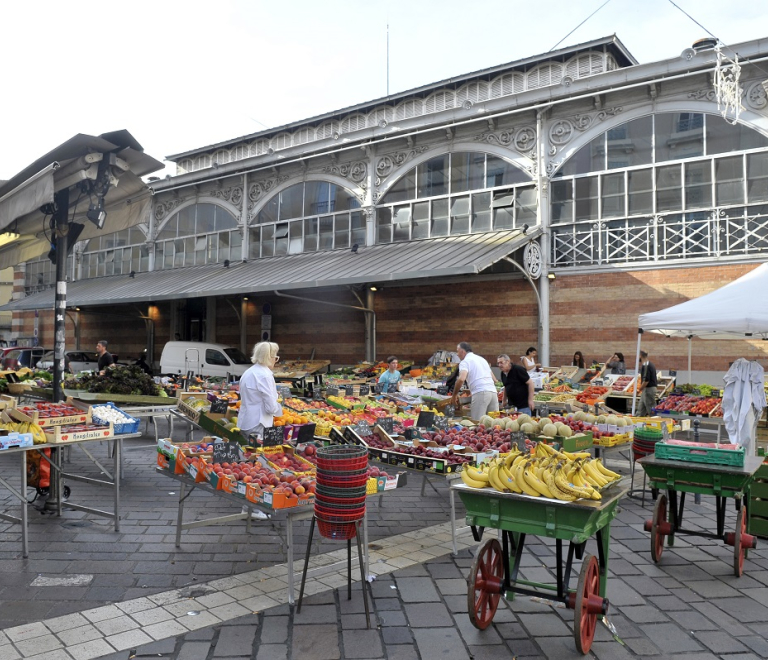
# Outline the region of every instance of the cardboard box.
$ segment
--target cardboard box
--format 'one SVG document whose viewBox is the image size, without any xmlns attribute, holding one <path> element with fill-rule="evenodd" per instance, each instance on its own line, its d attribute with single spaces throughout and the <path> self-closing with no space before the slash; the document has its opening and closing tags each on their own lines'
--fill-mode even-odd
<svg viewBox="0 0 768 660">
<path fill-rule="evenodd" d="M 220 437 L 235 441 L 241 444 L 245 444 L 245 439 L 239 431 L 234 431 L 226 429 L 222 424 L 230 421 L 229 415 L 232 413 L 221 414 L 201 411 L 196 422 L 204 429 Z M 190 416 L 185 413 L 186 416 Z"/>
<path fill-rule="evenodd" d="M 189 401 L 200 400 L 205 401 L 206 405 L 210 405 L 207 398 L 207 393 L 201 392 L 181 392 L 178 396 L 178 403 L 177 407 L 180 412 L 194 422 L 197 423 L 199 422 L 202 410 L 197 410 L 189 405 Z"/>
<path fill-rule="evenodd" d="M 300 506 L 305 506 L 314 505 L 315 498 L 313 493 L 307 493 L 300 496 L 289 496 L 282 492 L 278 493 L 268 489 L 263 489 L 256 485 L 252 484 L 246 484 L 246 491 L 245 498 L 249 501 L 267 508 L 276 509 L 282 509 Z"/>
<path fill-rule="evenodd" d="M 33 437 L 31 433 L 3 432 L 6 434 L 0 436 L 0 450 L 25 447 L 30 447 L 34 445 Z"/>
<path fill-rule="evenodd" d="M 297 454 L 294 448 L 289 445 L 281 445 L 273 447 L 265 447 L 259 451 L 267 461 L 269 467 L 276 472 L 289 472 L 299 477 L 312 476 L 316 475 L 316 469 L 313 464 Z M 270 460 L 270 456 L 280 453 L 292 456 L 296 460 L 303 465 L 305 469 L 301 471 L 297 471 L 280 466 Z"/>
</svg>

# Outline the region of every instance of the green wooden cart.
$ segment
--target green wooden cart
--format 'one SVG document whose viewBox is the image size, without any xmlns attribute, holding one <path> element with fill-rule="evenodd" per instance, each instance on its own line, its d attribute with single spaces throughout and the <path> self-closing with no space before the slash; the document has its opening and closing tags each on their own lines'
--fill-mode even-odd
<svg viewBox="0 0 768 660">
<path fill-rule="evenodd" d="M 518 594 L 544 598 L 561 602 L 574 611 L 574 636 L 577 649 L 584 654 L 590 652 L 598 616 L 604 616 L 608 608 L 606 588 L 611 522 L 617 513 L 617 505 L 628 489 L 628 485 L 616 484 L 604 491 L 601 501 L 581 500 L 569 502 L 494 491 L 490 489 L 472 489 L 461 482 L 451 485 L 458 493 L 467 511 L 467 522 L 476 541 L 481 542 L 484 528 L 500 529 L 501 544 L 497 538 L 486 539 L 479 547 L 468 578 L 468 611 L 470 619 L 477 628 L 485 630 L 491 623 L 502 595 L 511 601 Z M 525 542 L 527 535 L 556 538 L 556 584 L 546 584 L 523 580 L 518 577 Z M 576 590 L 568 587 L 574 558 L 583 560 Z M 597 542 L 597 557 L 584 552 L 586 543 L 594 534 Z M 569 543 L 567 557 L 564 562 L 563 541 Z"/>
<path fill-rule="evenodd" d="M 763 457 L 745 456 L 744 466 L 719 465 L 658 458 L 653 454 L 638 460 L 646 473 L 654 491 L 666 490 L 666 495 L 662 493 L 657 496 L 652 520 L 646 520 L 644 528 L 651 534 L 651 555 L 656 564 L 661 560 L 665 539 L 668 546 L 673 546 L 676 533 L 720 540 L 734 548 L 733 573 L 738 577 L 742 575 L 744 562 L 748 549 L 757 547 L 757 538 L 748 533 L 748 517 L 749 487 L 763 461 Z M 716 533 L 682 528 L 686 493 L 714 495 L 716 499 Z M 738 513 L 735 532 L 725 532 L 725 511 L 728 498 L 734 498 Z"/>
</svg>

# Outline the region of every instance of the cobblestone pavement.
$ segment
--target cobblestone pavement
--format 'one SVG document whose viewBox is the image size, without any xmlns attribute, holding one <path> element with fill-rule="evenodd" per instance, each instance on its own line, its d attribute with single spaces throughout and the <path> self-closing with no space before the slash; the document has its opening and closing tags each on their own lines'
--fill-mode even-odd
<svg viewBox="0 0 768 660">
<path fill-rule="evenodd" d="M 370 533 L 374 627 L 366 629 L 359 581 L 355 583 L 351 602 L 346 599 L 344 545 L 328 541 L 313 549 L 308 588 L 301 614 L 286 604 L 281 526 L 277 521 L 255 526 L 250 540 L 242 523 L 185 531 L 180 552 L 174 548 L 175 482 L 152 472 L 149 448 L 127 452 L 123 530 L 115 534 L 107 522 L 70 510 L 60 519 L 37 515 L 32 520 L 31 559 L 20 560 L 18 527 L 0 522 L 0 660 L 41 660 L 148 657 L 173 660 L 246 659 L 326 660 L 368 658 L 439 660 L 458 658 L 577 658 L 572 631 L 573 611 L 522 596 L 511 603 L 502 602 L 490 628 L 482 632 L 472 627 L 467 614 L 466 578 L 476 545 L 464 528 L 458 556 L 451 555 L 446 485 L 420 496 L 421 481 L 413 478 L 405 490 L 385 499 L 383 508 L 372 502 Z M 768 658 L 768 552 L 761 543 L 745 562 L 745 575 L 737 579 L 732 574 L 733 549 L 709 538 L 679 537 L 657 566 L 651 561 L 649 535 L 641 528 L 651 509 L 626 498 L 612 527 L 608 585 L 609 617 L 618 639 L 600 624 L 590 656 L 602 659 L 645 658 Z M 554 543 L 533 539 L 523 557 L 523 578 L 553 582 Z M 715 521 L 714 500 L 705 497 L 702 505 L 687 504 L 686 526 L 712 530 Z M 205 495 L 191 496 L 187 519 L 232 512 L 232 506 Z M 45 577 L 81 575 L 93 577 L 86 586 L 30 587 L 39 574 Z M 296 557 L 303 556 L 308 524 L 296 523 Z M 91 487 L 76 482 L 75 494 L 89 495 Z M 735 525 L 734 506 L 728 506 L 726 527 Z M 10 468 L 0 461 L 0 475 L 17 472 Z M 586 549 L 596 553 L 593 540 Z"/>
</svg>

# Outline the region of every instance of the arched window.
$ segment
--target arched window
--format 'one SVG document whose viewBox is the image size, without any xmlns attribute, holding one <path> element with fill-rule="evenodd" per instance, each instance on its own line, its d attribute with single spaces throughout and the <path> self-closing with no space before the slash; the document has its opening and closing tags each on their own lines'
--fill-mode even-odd
<svg viewBox="0 0 768 660">
<path fill-rule="evenodd" d="M 155 269 L 164 269 L 221 262 L 228 260 L 236 261 L 242 259 L 242 236 L 237 227 L 237 219 L 223 207 L 209 203 L 199 203 L 183 208 L 173 215 L 160 228 L 156 238 Z"/>
<path fill-rule="evenodd" d="M 719 116 L 692 112 L 675 112 L 644 116 L 609 129 L 578 150 L 557 172 L 550 188 L 554 265 L 566 265 L 644 261 L 757 253 L 768 248 L 768 138 L 743 124 L 732 125 Z"/>
<path fill-rule="evenodd" d="M 536 223 L 536 194 L 529 175 L 521 169 L 494 155 L 476 152 L 455 152 L 434 157 L 418 165 L 406 173 L 390 188 L 377 207 L 377 242 L 381 243 L 515 228 Z"/>
<path fill-rule="evenodd" d="M 291 186 L 274 195 L 260 211 L 250 229 L 250 258 L 254 258 L 342 248 L 348 248 L 355 243 L 365 245 L 365 219 L 358 199 L 343 187 L 324 181 L 309 181 Z"/>
<path fill-rule="evenodd" d="M 145 244 L 146 238 L 143 232 L 137 226 L 121 231 L 92 238 L 86 246 L 81 258 L 81 277 L 85 279 L 120 274 L 127 274 L 133 271 L 139 272 L 148 270 L 148 251 Z"/>
</svg>

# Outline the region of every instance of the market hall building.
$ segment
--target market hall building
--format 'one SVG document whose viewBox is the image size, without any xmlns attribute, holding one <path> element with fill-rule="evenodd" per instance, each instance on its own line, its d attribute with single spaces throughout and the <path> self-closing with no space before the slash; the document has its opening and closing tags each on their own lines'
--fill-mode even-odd
<svg viewBox="0 0 768 660">
<path fill-rule="evenodd" d="M 326 358 L 339 365 L 395 354 L 422 362 L 436 350 L 468 339 L 491 361 L 502 351 L 515 357 L 537 345 L 543 364 L 570 364 L 574 350 L 601 361 L 617 350 L 634 356 L 638 316 L 709 292 L 755 268 L 768 248 L 768 102 L 764 64 L 768 56 L 768 39 L 732 46 L 739 55 L 742 108 L 736 122 L 722 118 L 714 85 L 718 57 L 713 43 L 680 44 L 681 56 L 641 65 L 614 36 L 453 78 L 313 118 L 172 156 L 178 174 L 149 183 L 155 195 L 149 216 L 139 226 L 77 244 L 68 264 L 67 348 L 89 348 L 106 337 L 122 357 L 136 356 L 146 347 L 156 362 L 166 341 L 177 338 L 214 341 L 247 349 L 264 336 L 278 342 L 285 358 Z M 31 337 L 36 326 L 41 346 L 53 344 L 53 265 L 43 257 L 16 268 L 13 328 L 18 339 Z M 766 346 L 760 342 L 702 342 L 693 355 L 693 370 L 724 371 L 735 357 L 763 358 Z M 687 342 L 655 336 L 642 340 L 659 369 L 687 368 Z"/>
</svg>

